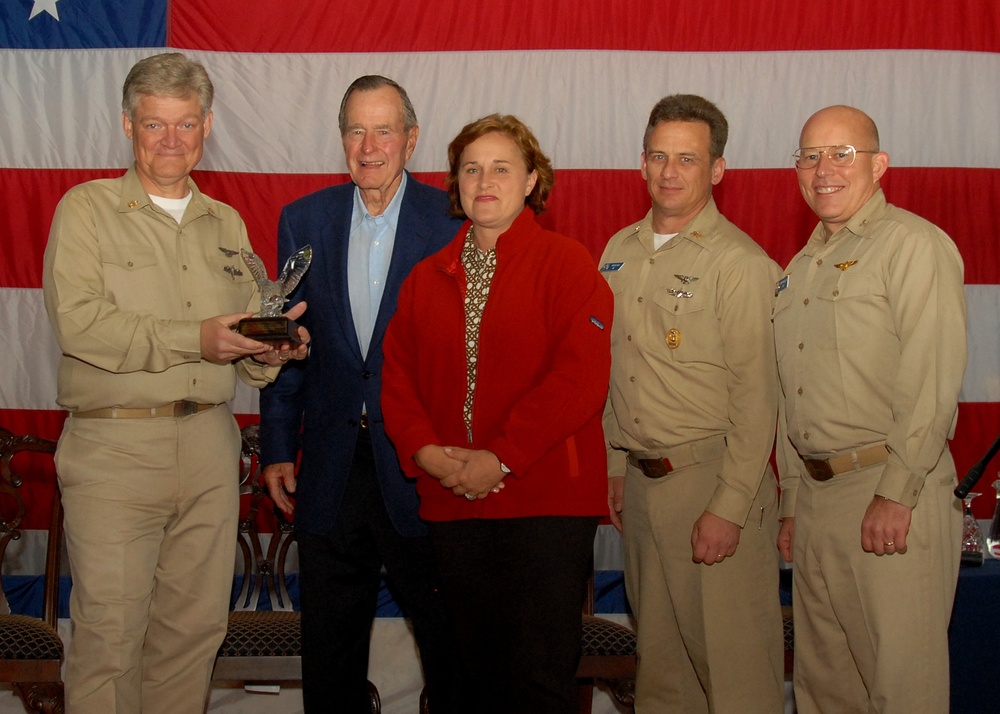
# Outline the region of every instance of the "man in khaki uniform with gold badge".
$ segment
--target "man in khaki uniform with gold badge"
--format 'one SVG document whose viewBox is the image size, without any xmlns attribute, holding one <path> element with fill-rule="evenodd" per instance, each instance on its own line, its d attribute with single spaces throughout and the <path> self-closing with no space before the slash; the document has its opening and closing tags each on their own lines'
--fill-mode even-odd
<svg viewBox="0 0 1000 714">
<path fill-rule="evenodd" d="M 779 547 L 788 561 L 794 558 L 795 694 L 799 713 L 938 714 L 949 711 L 949 665 L 947 631 L 958 572 L 962 520 L 959 501 L 952 494 L 957 476 L 947 443 L 955 428 L 958 397 L 966 364 L 965 309 L 962 260 L 953 242 L 936 226 L 887 202 L 878 183 L 889 165 L 873 120 L 853 107 L 835 106 L 818 111 L 804 124 L 795 158 L 801 193 L 821 221 L 777 285 L 774 326 L 783 398 L 779 423 L 778 458 L 783 487 Z"/>
<path fill-rule="evenodd" d="M 609 502 L 613 521 L 624 533 L 626 590 L 638 623 L 637 714 L 775 713 L 783 710 L 783 639 L 778 594 L 778 554 L 772 538 L 778 531 L 776 481 L 768 462 L 773 443 L 777 403 L 777 381 L 770 319 L 774 281 L 781 272 L 758 245 L 717 211 L 711 188 L 723 178 L 728 123 L 715 104 L 695 95 L 676 95 L 663 98 L 652 110 L 644 138 L 642 169 L 653 202 L 649 215 L 611 238 L 600 266 L 615 294 L 610 395 L 604 419 L 609 459 Z"/>
</svg>

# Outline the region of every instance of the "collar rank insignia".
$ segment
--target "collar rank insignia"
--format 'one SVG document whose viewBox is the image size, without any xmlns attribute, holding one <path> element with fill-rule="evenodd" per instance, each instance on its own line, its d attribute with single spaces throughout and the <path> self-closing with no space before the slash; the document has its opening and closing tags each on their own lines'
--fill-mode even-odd
<svg viewBox="0 0 1000 714">
<path fill-rule="evenodd" d="M 225 248 L 220 246 L 219 251 L 223 253 L 226 257 L 231 258 L 237 255 L 238 251 L 233 250 Z"/>
<path fill-rule="evenodd" d="M 674 297 L 679 298 L 689 298 L 693 297 L 693 292 L 689 291 L 682 290 L 674 288 L 667 289 L 668 294 Z"/>
<path fill-rule="evenodd" d="M 674 277 L 681 281 L 682 284 L 687 285 L 699 280 L 699 277 L 694 276 L 690 276 L 678 274 L 674 274 Z"/>
<path fill-rule="evenodd" d="M 242 271 L 236 267 L 231 265 L 228 265 L 223 268 L 224 272 L 227 272 L 233 278 L 239 277 L 243 275 Z"/>
<path fill-rule="evenodd" d="M 840 263 L 834 265 L 838 268 L 842 271 L 846 271 L 849 268 L 854 265 L 859 261 L 856 260 L 850 260 L 852 261 L 847 261 Z"/>
</svg>

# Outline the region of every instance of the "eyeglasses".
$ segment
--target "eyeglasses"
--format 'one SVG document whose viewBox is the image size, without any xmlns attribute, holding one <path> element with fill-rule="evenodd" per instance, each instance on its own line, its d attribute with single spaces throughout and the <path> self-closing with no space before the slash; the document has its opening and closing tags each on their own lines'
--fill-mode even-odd
<svg viewBox="0 0 1000 714">
<path fill-rule="evenodd" d="M 836 167 L 849 167 L 853 164 L 858 153 L 876 154 L 879 150 L 857 150 L 853 145 L 836 145 L 838 146 L 815 147 L 808 147 L 797 149 L 793 154 L 795 161 L 796 168 L 806 170 L 817 166 L 822 155 L 825 154 L 832 165 Z"/>
</svg>

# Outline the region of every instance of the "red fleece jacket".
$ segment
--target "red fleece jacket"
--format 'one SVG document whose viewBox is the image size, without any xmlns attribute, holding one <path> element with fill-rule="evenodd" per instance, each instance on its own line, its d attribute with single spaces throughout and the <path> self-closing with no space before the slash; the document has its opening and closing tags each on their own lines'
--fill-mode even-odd
<svg viewBox="0 0 1000 714">
<path fill-rule="evenodd" d="M 385 336 L 382 402 L 386 431 L 396 446 L 405 474 L 417 477 L 422 518 L 431 521 L 559 515 L 607 515 L 606 452 L 601 421 L 610 375 L 610 337 L 614 298 L 590 254 L 580 243 L 541 228 L 527 207 L 496 243 L 497 265 L 481 324 L 477 380 L 473 416 L 473 443 L 469 445 L 463 416 L 466 382 L 464 295 L 465 279 L 460 257 L 469 223 L 464 224 L 449 246 L 418 264 L 402 286 L 397 310 Z M 472 503 L 455 495 L 417 467 L 412 456 L 426 444 L 492 450 L 510 470 L 503 491 Z"/>
</svg>

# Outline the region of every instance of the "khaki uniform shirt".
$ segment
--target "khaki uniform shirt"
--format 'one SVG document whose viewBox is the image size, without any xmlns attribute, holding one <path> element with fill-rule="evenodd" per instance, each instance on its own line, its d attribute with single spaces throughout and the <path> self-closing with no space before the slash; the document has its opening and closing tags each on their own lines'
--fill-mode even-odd
<svg viewBox="0 0 1000 714">
<path fill-rule="evenodd" d="M 891 454 L 873 493 L 913 507 L 929 470 L 934 467 L 953 432 L 957 416 L 957 401 L 966 365 L 965 307 L 962 260 L 952 240 L 932 223 L 887 203 L 881 189 L 832 237 L 820 223 L 805 246 L 791 262 L 779 285 L 774 312 L 775 339 L 783 395 L 777 450 L 782 489 L 781 517 L 794 516 L 796 489 L 804 471 L 800 456 L 825 457 L 835 452 L 885 442 Z"/>
<path fill-rule="evenodd" d="M 236 374 L 255 387 L 273 380 L 278 368 L 262 366 L 246 358 L 233 365 L 211 363 L 200 358 L 200 321 L 217 315 L 257 311 L 260 292 L 238 251 L 251 248 L 243 222 L 235 210 L 202 194 L 191 179 L 187 180 L 193 195 L 180 223 L 150 201 L 133 167 L 121 178 L 90 181 L 70 189 L 58 204 L 45 253 L 43 287 L 46 308 L 62 351 L 58 379 L 58 404 L 72 412 L 110 407 L 147 408 L 185 399 L 201 403 L 222 403 L 234 398 Z"/>
<path fill-rule="evenodd" d="M 654 251 L 651 212 L 638 224 L 625 228 L 609 240 L 600 266 L 615 295 L 615 317 L 612 330 L 612 374 L 605 420 L 610 477 L 624 475 L 627 450 L 653 452 L 721 434 L 728 440 L 718 484 L 707 510 L 743 527 L 766 467 L 773 444 L 778 392 L 770 315 L 775 281 L 781 270 L 754 241 L 721 215 L 712 199 L 698 216 L 662 247 Z"/>
</svg>

